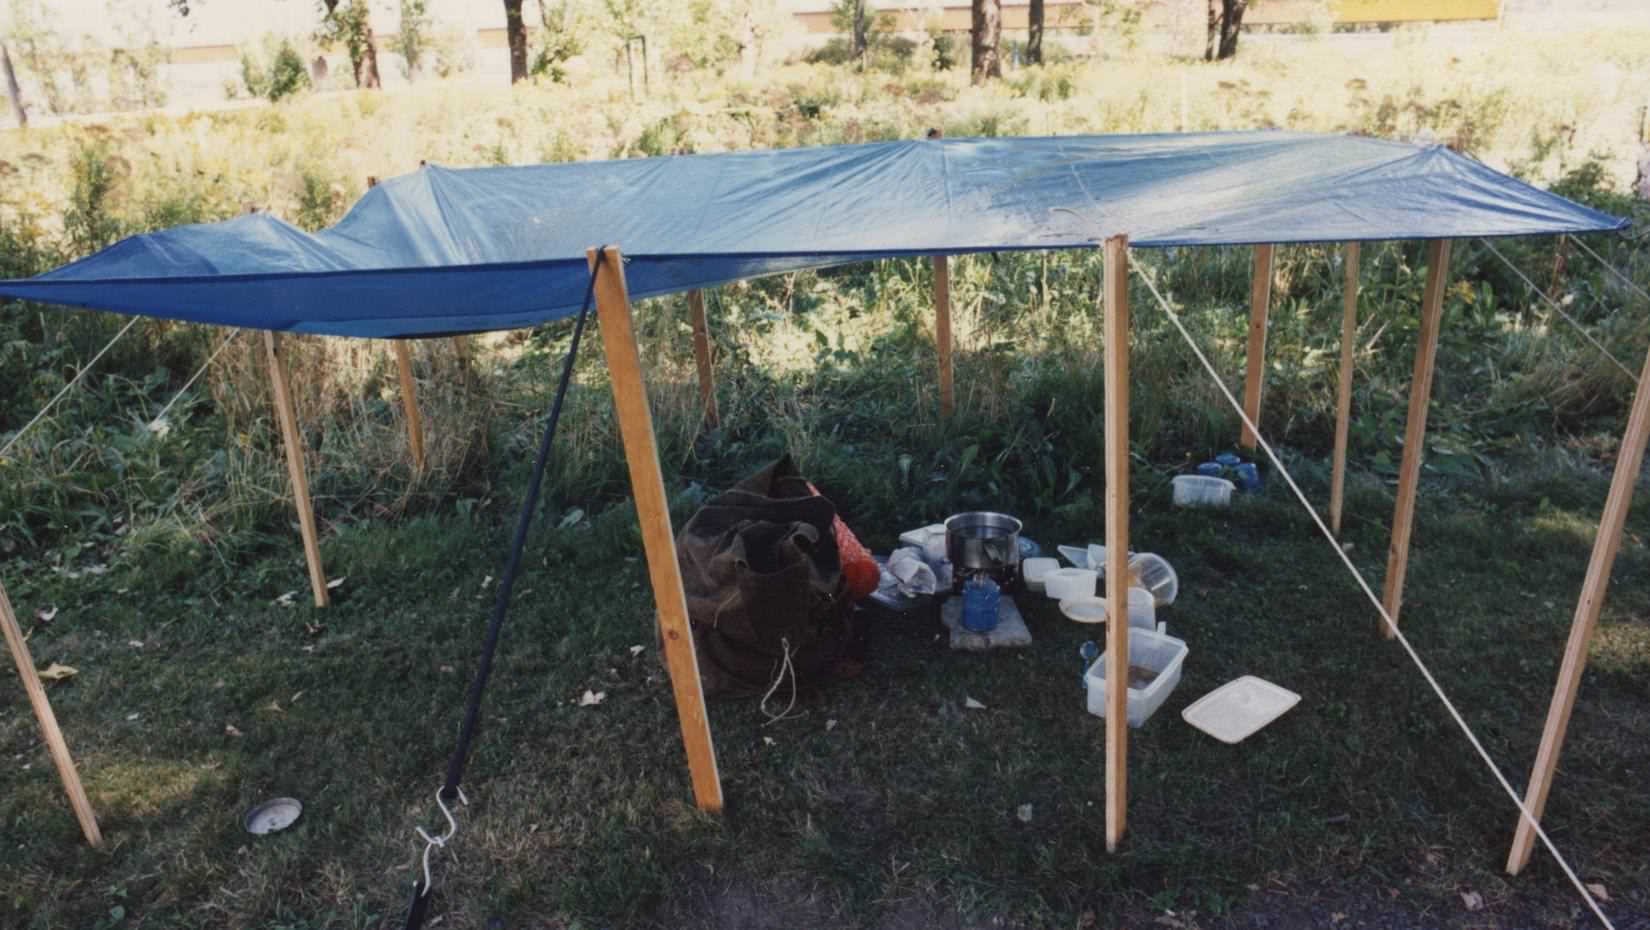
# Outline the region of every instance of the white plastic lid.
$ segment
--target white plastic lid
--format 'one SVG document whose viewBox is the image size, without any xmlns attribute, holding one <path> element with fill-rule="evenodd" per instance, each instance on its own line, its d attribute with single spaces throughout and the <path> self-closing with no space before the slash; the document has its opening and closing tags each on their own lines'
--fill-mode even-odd
<svg viewBox="0 0 1650 930">
<path fill-rule="evenodd" d="M 1227 683 L 1196 701 L 1182 712 L 1183 719 L 1193 726 L 1228 744 L 1236 744 L 1272 722 L 1299 702 L 1300 695 L 1254 676 L 1244 676 Z"/>
</svg>

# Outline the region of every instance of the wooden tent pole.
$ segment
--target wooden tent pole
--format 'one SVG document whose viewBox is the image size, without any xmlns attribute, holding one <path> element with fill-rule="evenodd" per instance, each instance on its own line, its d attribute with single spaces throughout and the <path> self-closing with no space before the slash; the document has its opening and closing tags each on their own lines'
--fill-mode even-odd
<svg viewBox="0 0 1650 930">
<path fill-rule="evenodd" d="M 1345 244 L 1344 260 L 1343 319 L 1335 436 L 1334 441 L 1329 509 L 1329 521 L 1332 532 L 1338 537 L 1341 531 L 1345 473 L 1348 441 L 1356 334 L 1360 262 L 1360 243 L 1353 241 Z"/>
<path fill-rule="evenodd" d="M 1248 335 L 1247 362 L 1244 402 L 1244 411 L 1250 423 L 1259 426 L 1264 374 L 1266 334 L 1273 277 L 1274 245 L 1256 245 L 1254 249 L 1251 301 L 1251 317 Z M 1256 436 L 1246 422 L 1241 428 L 1240 447 L 1252 451 L 1257 447 Z"/>
<path fill-rule="evenodd" d="M 304 466 L 302 441 L 297 426 L 296 413 L 290 389 L 285 361 L 278 334 L 265 330 L 265 347 L 273 389 L 273 400 L 282 434 L 285 451 L 314 599 L 316 607 L 328 607 L 329 595 L 320 556 L 317 531 Z"/>
<path fill-rule="evenodd" d="M 630 309 L 621 255 L 617 248 L 608 247 L 599 270 L 596 264 L 598 249 L 588 249 L 587 258 L 596 277 L 595 291 L 602 338 L 655 601 L 667 667 L 669 671 L 696 801 L 701 810 L 721 811 L 723 796 L 689 621 L 682 575 L 676 556 L 673 532 Z"/>
<path fill-rule="evenodd" d="M 690 311 L 700 395 L 705 424 L 712 429 L 720 427 L 719 411 L 716 398 L 710 340 L 702 290 L 695 289 L 688 292 L 687 298 Z"/>
<path fill-rule="evenodd" d="M 92 807 L 82 785 L 74 762 L 58 724 L 4 587 L 0 583 L 0 627 L 18 670 L 49 751 L 86 840 L 94 848 L 102 845 L 102 836 Z"/>
<path fill-rule="evenodd" d="M 1410 400 L 1384 590 L 1383 605 L 1395 626 L 1399 618 L 1421 466 L 1424 453 L 1425 433 L 1451 248 L 1450 239 L 1434 239 L 1427 242 L 1428 275 L 1423 297 L 1414 371 L 1409 388 Z M 1381 622 L 1379 629 L 1382 636 L 1391 639 L 1396 633 Z"/>
<path fill-rule="evenodd" d="M 1129 660 L 1129 627 L 1127 615 L 1129 510 L 1129 358 L 1128 237 L 1121 235 L 1106 239 L 1103 244 L 1105 456 L 1106 579 L 1108 618 L 1106 661 L 1106 844 L 1109 852 L 1118 848 L 1127 823 L 1127 687 Z"/>
<path fill-rule="evenodd" d="M 955 411 L 955 395 L 953 365 L 953 339 L 951 321 L 950 279 L 948 256 L 932 256 L 935 309 L 936 314 L 935 337 L 938 359 L 938 373 L 940 396 L 940 412 L 943 417 L 950 417 Z"/>
<path fill-rule="evenodd" d="M 1646 354 L 1614 471 L 1611 486 L 1595 539 L 1590 561 L 1576 609 L 1525 798 L 1526 806 L 1538 821 L 1543 813 L 1587 660 L 1588 646 L 1599 617 L 1623 535 L 1624 527 L 1650 436 L 1650 354 Z M 1509 874 L 1517 874 L 1528 863 L 1535 838 L 1534 824 L 1520 816 L 1505 868 Z"/>
<path fill-rule="evenodd" d="M 396 353 L 402 403 L 408 430 L 410 444 L 416 469 L 421 472 L 425 466 L 425 451 L 423 431 L 408 341 L 404 339 L 393 340 Z"/>
</svg>

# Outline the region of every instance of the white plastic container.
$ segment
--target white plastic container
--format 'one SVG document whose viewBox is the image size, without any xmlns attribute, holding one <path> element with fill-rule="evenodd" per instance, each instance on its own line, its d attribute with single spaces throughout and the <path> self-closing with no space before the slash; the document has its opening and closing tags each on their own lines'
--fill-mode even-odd
<svg viewBox="0 0 1650 930">
<path fill-rule="evenodd" d="M 1154 672 L 1156 676 L 1142 688 L 1127 688 L 1126 705 L 1128 722 L 1131 727 L 1139 728 L 1160 708 L 1180 681 L 1183 663 L 1189 650 L 1184 641 L 1150 630 L 1131 628 L 1129 632 L 1129 662 L 1133 666 Z M 1106 693 L 1105 671 L 1107 655 L 1103 652 L 1084 676 L 1087 687 L 1087 709 L 1093 715 L 1105 718 Z"/>
<path fill-rule="evenodd" d="M 1198 475 L 1179 475 L 1172 479 L 1174 505 L 1184 507 L 1228 507 L 1235 486 L 1231 481 L 1218 477 Z"/>
<path fill-rule="evenodd" d="M 1093 596 L 1096 592 L 1097 580 L 1097 573 L 1091 570 L 1074 568 L 1062 568 L 1044 573 L 1043 578 L 1045 592 L 1049 598 L 1058 601 L 1072 598 Z"/>
<path fill-rule="evenodd" d="M 1041 586 L 1047 573 L 1056 570 L 1060 567 L 1057 559 L 1046 557 L 1031 557 L 1022 561 L 1021 566 L 1022 576 L 1028 585 Z"/>
</svg>

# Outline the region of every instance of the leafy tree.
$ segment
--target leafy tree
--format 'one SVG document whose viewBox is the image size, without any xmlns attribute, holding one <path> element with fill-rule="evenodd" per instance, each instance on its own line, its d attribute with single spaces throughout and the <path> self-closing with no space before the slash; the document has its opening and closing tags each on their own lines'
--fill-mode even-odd
<svg viewBox="0 0 1650 930">
<path fill-rule="evenodd" d="M 249 55 L 242 55 L 243 80 L 249 93 L 274 102 L 302 91 L 310 86 L 309 74 L 302 57 L 287 39 L 283 38 L 273 54 L 269 67 L 265 69 Z"/>
<path fill-rule="evenodd" d="M 869 61 L 869 50 L 872 40 L 872 31 L 874 24 L 867 8 L 869 0 L 837 0 L 832 9 L 832 25 L 837 31 L 848 33 L 850 37 L 850 44 L 853 55 L 860 60 L 861 69 L 867 68 Z"/>
<path fill-rule="evenodd" d="M 315 34 L 316 41 L 324 47 L 344 46 L 350 58 L 357 87 L 378 88 L 381 84 L 376 55 L 376 50 L 370 20 L 370 10 L 367 0 L 320 0 L 322 21 Z"/>
<path fill-rule="evenodd" d="M 528 75 L 528 59 L 526 31 L 522 13 L 522 0 L 503 0 L 506 19 L 506 28 L 509 48 L 511 80 L 512 84 L 525 79 Z"/>
<path fill-rule="evenodd" d="M 427 0 L 401 0 L 399 23 L 393 46 L 403 59 L 405 74 L 409 79 L 419 72 L 424 57 L 429 47 L 429 21 L 427 11 Z"/>
<path fill-rule="evenodd" d="M 999 51 L 1001 32 L 1001 0 L 972 0 L 972 83 L 977 85 L 1002 76 Z"/>
<path fill-rule="evenodd" d="M 565 81 L 566 75 L 565 63 L 585 49 L 581 33 L 584 26 L 582 10 L 573 0 L 540 0 L 541 38 L 539 49 L 532 62 L 531 70 L 534 75 L 545 75 L 555 82 Z"/>
</svg>

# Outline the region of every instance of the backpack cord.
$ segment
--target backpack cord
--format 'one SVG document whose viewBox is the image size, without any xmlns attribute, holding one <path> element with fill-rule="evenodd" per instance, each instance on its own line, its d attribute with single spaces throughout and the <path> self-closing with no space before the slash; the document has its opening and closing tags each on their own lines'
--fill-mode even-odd
<svg viewBox="0 0 1650 930">
<path fill-rule="evenodd" d="M 490 673 L 538 499 L 544 474 L 570 382 L 592 301 L 594 285 L 605 258 L 605 247 L 598 250 L 575 325 L 570 346 L 537 454 L 526 496 L 518 515 L 511 551 L 498 587 L 494 608 L 458 737 L 447 767 L 445 783 L 438 793 L 438 801 L 449 822 L 449 830 L 444 836 L 432 839 L 421 828 L 418 832 L 427 841 L 424 856 L 425 874 L 415 881 L 404 924 L 405 930 L 419 930 L 426 916 L 431 887 L 428 875 L 428 855 L 432 848 L 443 848 L 457 831 L 457 826 L 447 806 L 448 802 L 463 798 L 459 785 L 479 720 L 479 712 Z"/>
<path fill-rule="evenodd" d="M 792 657 L 792 650 L 787 637 L 781 637 L 783 656 L 777 675 L 760 703 L 759 708 L 768 719 L 764 726 L 790 718 L 798 697 L 798 687 L 796 673 Z M 768 711 L 767 702 L 779 688 L 788 674 L 791 682 L 791 693 L 790 700 L 785 710 L 776 715 Z"/>
</svg>

